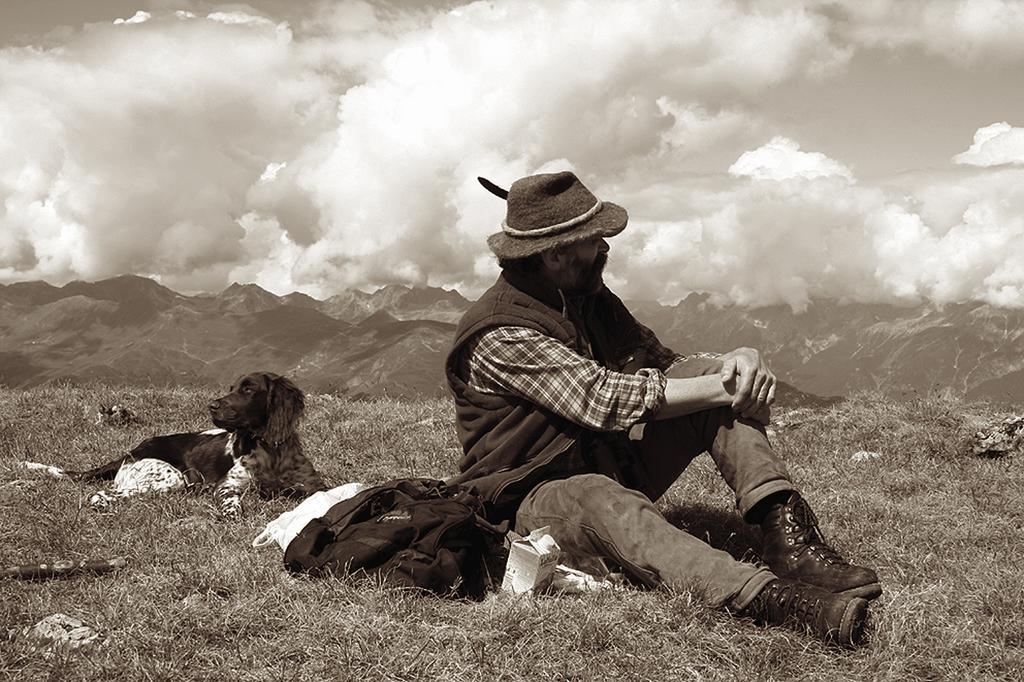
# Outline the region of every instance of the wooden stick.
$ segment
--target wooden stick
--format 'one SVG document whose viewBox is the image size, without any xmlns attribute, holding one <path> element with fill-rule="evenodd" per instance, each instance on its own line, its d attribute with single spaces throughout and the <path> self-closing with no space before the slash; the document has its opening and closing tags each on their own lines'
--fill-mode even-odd
<svg viewBox="0 0 1024 682">
<path fill-rule="evenodd" d="M 0 576 L 4 578 L 28 580 L 42 580 L 63 577 L 79 573 L 105 573 L 127 566 L 127 560 L 121 556 L 111 559 L 80 560 L 80 561 L 63 560 L 47 563 L 11 566 L 3 568 L 0 572 Z"/>
</svg>

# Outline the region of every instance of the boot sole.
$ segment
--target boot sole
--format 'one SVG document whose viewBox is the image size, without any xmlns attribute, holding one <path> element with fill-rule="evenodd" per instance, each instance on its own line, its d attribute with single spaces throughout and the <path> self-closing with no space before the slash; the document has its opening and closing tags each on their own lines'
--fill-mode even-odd
<svg viewBox="0 0 1024 682">
<path fill-rule="evenodd" d="M 864 599 L 856 597 L 851 599 L 844 610 L 839 629 L 830 633 L 837 644 L 847 647 L 852 647 L 860 644 L 863 638 L 867 617 L 867 610 L 868 602 Z"/>
<path fill-rule="evenodd" d="M 857 597 L 869 600 L 875 599 L 881 595 L 882 591 L 881 584 L 876 582 L 833 593 L 842 596 Z"/>
</svg>

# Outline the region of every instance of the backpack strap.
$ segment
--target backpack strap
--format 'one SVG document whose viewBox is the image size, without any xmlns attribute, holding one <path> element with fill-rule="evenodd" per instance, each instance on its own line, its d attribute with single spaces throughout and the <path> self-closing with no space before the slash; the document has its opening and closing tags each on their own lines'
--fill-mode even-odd
<svg viewBox="0 0 1024 682">
<path fill-rule="evenodd" d="M 479 514 L 477 514 L 475 520 L 477 527 L 489 533 L 495 534 L 500 537 L 504 537 L 509 532 L 509 519 L 504 520 L 499 524 L 495 525 Z"/>
</svg>

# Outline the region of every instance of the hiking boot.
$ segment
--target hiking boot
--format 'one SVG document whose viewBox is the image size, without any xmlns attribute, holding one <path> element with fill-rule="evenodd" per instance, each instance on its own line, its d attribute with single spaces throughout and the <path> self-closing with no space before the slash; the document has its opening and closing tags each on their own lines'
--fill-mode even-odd
<svg viewBox="0 0 1024 682">
<path fill-rule="evenodd" d="M 762 557 L 773 573 L 782 578 L 790 578 L 820 587 L 832 593 L 873 599 L 881 595 L 881 587 L 875 570 L 850 564 L 842 556 L 826 543 L 820 531 L 816 517 L 807 502 L 798 493 L 792 492 L 786 502 L 775 505 L 767 511 L 761 523 L 764 539 L 764 549 Z"/>
<path fill-rule="evenodd" d="M 764 625 L 778 625 L 797 630 L 807 630 L 826 642 L 852 648 L 862 641 L 867 615 L 867 601 L 863 598 L 831 593 L 818 587 L 790 579 L 779 578 L 769 582 L 739 614 L 751 618 Z"/>
</svg>

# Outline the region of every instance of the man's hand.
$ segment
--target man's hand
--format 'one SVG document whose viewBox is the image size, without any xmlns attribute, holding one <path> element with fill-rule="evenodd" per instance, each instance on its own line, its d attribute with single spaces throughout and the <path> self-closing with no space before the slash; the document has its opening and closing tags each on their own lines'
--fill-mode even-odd
<svg viewBox="0 0 1024 682">
<path fill-rule="evenodd" d="M 722 356 L 723 366 L 721 372 L 722 383 L 733 396 L 732 409 L 745 417 L 754 418 L 764 408 L 774 403 L 776 387 L 776 378 L 763 361 L 758 351 L 751 348 L 739 348 Z"/>
<path fill-rule="evenodd" d="M 762 425 L 766 426 L 770 425 L 771 419 L 771 406 L 766 405 L 755 413 L 751 414 L 750 418 L 761 423 Z"/>
</svg>

